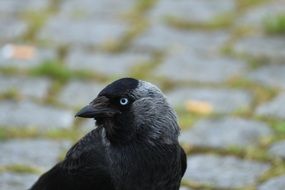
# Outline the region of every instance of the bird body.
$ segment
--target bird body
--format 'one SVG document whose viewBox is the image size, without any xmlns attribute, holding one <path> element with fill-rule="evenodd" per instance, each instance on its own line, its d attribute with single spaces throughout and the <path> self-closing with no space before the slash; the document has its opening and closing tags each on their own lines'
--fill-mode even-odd
<svg viewBox="0 0 285 190">
<path fill-rule="evenodd" d="M 178 142 L 179 128 L 177 123 L 176 116 L 174 112 L 167 102 L 165 97 L 159 89 L 153 85 L 149 83 L 130 78 L 123 78 L 112 83 L 102 90 L 96 98 L 87 106 L 77 113 L 77 116 L 96 119 L 97 128 L 93 130 L 80 140 L 68 151 L 64 160 L 56 165 L 50 170 L 41 176 L 30 190 L 162 190 L 178 190 L 179 188 L 181 179 L 186 169 L 186 156 Z"/>
</svg>

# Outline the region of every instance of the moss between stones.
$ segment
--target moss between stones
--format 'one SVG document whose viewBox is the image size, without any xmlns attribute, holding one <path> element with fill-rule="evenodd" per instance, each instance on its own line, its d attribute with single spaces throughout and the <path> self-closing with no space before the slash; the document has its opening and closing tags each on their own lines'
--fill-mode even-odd
<svg viewBox="0 0 285 190">
<path fill-rule="evenodd" d="M 236 6 L 239 11 L 243 11 L 250 8 L 261 4 L 266 2 L 267 1 L 269 0 L 236 0 Z"/>
<path fill-rule="evenodd" d="M 108 79 L 107 78 L 97 73 L 89 71 L 81 71 L 83 70 L 74 71 L 69 69 L 63 64 L 60 61 L 56 60 L 49 60 L 51 61 L 46 61 L 42 64 L 37 67 L 34 68 L 29 71 L 29 74 L 36 76 L 46 76 L 51 78 L 56 81 L 64 83 L 71 79 L 75 78 L 82 79 L 96 79 L 100 81 L 105 81 Z"/>
<path fill-rule="evenodd" d="M 271 87 L 263 86 L 254 82 L 248 80 L 244 78 L 240 78 L 240 77 L 238 78 L 233 78 L 233 79 L 228 81 L 227 84 L 228 87 L 235 88 L 241 88 L 249 90 L 252 94 L 253 92 L 253 105 L 251 106 L 252 110 L 254 110 L 256 106 L 260 105 L 260 104 L 268 101 L 275 97 L 278 93 L 279 90 L 275 88 Z"/>
<path fill-rule="evenodd" d="M 24 128 L 8 127 L 1 126 L 0 129 L 0 140 L 14 139 L 19 138 L 39 138 L 58 139 L 68 139 L 73 140 L 78 139 L 83 135 L 81 131 L 73 127 L 69 129 L 59 129 L 41 130 L 37 128 L 28 127 Z"/>
<path fill-rule="evenodd" d="M 73 73 L 64 66 L 56 61 L 47 61 L 37 67 L 32 69 L 31 72 L 32 75 L 39 76 L 47 76 L 57 80 L 65 82 L 71 78 Z"/>
<path fill-rule="evenodd" d="M 40 169 L 34 167 L 18 164 L 12 164 L 14 165 L 0 166 L 0 173 L 2 172 L 6 172 L 23 173 L 30 173 L 39 174 L 41 173 Z"/>
<path fill-rule="evenodd" d="M 121 52 L 128 48 L 131 42 L 148 27 L 148 23 L 144 16 L 153 6 L 156 2 L 156 0 L 138 0 L 136 4 L 133 9 L 128 12 L 124 17 L 130 24 L 131 25 L 130 27 L 124 36 L 116 43 L 111 42 L 103 45 L 103 50 L 106 51 L 110 52 L 115 53 Z"/>
<path fill-rule="evenodd" d="M 151 78 L 151 74 L 154 69 L 160 64 L 161 64 L 162 60 L 164 56 L 162 53 L 158 52 L 154 53 L 153 54 L 151 60 L 147 62 L 143 62 L 140 64 L 136 66 L 131 68 L 130 71 L 131 74 L 129 75 L 132 77 L 138 78 L 144 80 L 148 80 L 148 82 Z"/>
<path fill-rule="evenodd" d="M 0 94 L 0 100 L 6 99 L 19 101 L 21 98 L 22 100 L 22 97 L 18 90 L 16 89 L 11 89 L 6 92 Z"/>
<path fill-rule="evenodd" d="M 7 127 L 1 126 L 0 129 L 0 140 L 3 140 L 17 138 L 25 138 L 36 137 L 38 136 L 38 132 L 36 128 L 19 128 Z"/>
<path fill-rule="evenodd" d="M 278 176 L 279 176 L 285 173 L 285 162 L 279 159 L 274 159 L 276 160 L 273 160 L 271 164 L 272 164 L 272 168 L 267 171 L 260 177 L 258 182 L 261 183 L 266 181 L 270 179 L 271 178 Z"/>
<path fill-rule="evenodd" d="M 274 16 L 269 16 L 264 19 L 263 24 L 264 30 L 269 34 L 285 34 L 285 13 L 281 14 L 278 14 Z"/>
<path fill-rule="evenodd" d="M 174 17 L 167 17 L 165 18 L 165 22 L 169 25 L 176 28 L 183 29 L 190 29 L 209 30 L 213 30 L 225 28 L 230 27 L 234 22 L 235 14 L 233 13 L 227 13 L 217 16 L 211 21 L 204 23 L 198 22 L 194 22 L 181 19 L 178 19 Z"/>
<path fill-rule="evenodd" d="M 137 3 L 133 11 L 133 12 L 137 14 L 142 15 L 149 11 L 157 2 L 157 0 L 141 0 L 137 1 Z"/>
</svg>

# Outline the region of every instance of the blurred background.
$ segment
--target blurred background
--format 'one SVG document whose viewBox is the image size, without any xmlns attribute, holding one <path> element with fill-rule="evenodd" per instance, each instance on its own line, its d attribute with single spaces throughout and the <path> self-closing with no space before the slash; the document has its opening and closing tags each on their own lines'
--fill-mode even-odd
<svg viewBox="0 0 285 190">
<path fill-rule="evenodd" d="M 166 94 L 178 113 L 181 130 L 180 140 L 188 154 L 188 169 L 184 177 L 181 189 L 186 190 L 242 189 L 247 190 L 285 190 L 285 31 L 285 0 L 95 0 L 0 0 L 0 185 L 0 190 L 23 190 L 31 186 L 40 174 L 51 167 L 64 156 L 67 149 L 85 134 L 94 128 L 94 121 L 75 119 L 74 114 L 83 106 L 90 102 L 106 84 L 118 78 L 127 76 L 147 80 L 159 86 Z"/>
</svg>

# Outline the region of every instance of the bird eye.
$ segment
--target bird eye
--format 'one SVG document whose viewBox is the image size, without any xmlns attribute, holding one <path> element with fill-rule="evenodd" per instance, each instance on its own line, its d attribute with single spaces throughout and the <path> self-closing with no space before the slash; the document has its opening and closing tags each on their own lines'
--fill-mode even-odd
<svg viewBox="0 0 285 190">
<path fill-rule="evenodd" d="M 123 105 L 127 105 L 129 101 L 127 98 L 121 98 L 120 100 L 120 104 Z"/>
</svg>

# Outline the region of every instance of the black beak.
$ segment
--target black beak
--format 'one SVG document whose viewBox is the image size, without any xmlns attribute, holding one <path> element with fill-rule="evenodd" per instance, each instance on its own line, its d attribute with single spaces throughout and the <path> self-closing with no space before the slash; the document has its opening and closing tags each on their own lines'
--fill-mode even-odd
<svg viewBox="0 0 285 190">
<path fill-rule="evenodd" d="M 109 107 L 109 102 L 108 98 L 103 96 L 100 96 L 95 99 L 88 105 L 82 108 L 75 116 L 75 117 L 92 118 L 107 117 L 111 117 L 117 114 L 121 112 L 117 110 Z"/>
</svg>

